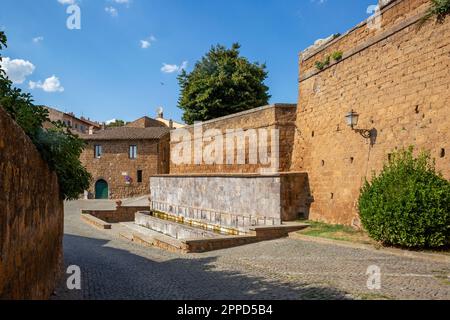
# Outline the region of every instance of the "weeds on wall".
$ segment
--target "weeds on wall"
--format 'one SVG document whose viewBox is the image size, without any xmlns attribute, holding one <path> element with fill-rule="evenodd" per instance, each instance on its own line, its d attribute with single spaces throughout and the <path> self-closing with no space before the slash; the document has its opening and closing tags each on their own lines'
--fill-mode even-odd
<svg viewBox="0 0 450 320">
<path fill-rule="evenodd" d="M 340 61 L 341 60 L 343 56 L 343 52 L 341 51 L 335 51 L 330 55 L 326 56 L 324 60 L 322 61 L 317 61 L 316 60 L 315 65 L 318 70 L 322 70 L 327 67 L 331 64 L 331 60 L 338 61 Z"/>
<path fill-rule="evenodd" d="M 447 15 L 450 15 L 450 0 L 431 0 L 430 8 L 427 11 L 425 15 L 422 19 L 420 25 L 420 26 L 433 17 L 437 17 L 436 18 L 439 23 L 443 23 Z"/>
</svg>

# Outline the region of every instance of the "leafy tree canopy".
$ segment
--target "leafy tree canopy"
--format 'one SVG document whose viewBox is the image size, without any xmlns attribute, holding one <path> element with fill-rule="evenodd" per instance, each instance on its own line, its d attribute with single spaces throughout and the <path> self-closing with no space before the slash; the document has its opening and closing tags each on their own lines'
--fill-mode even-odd
<svg viewBox="0 0 450 320">
<path fill-rule="evenodd" d="M 108 124 L 107 127 L 110 128 L 118 127 L 122 127 L 126 125 L 126 122 L 122 120 L 115 120 L 117 121 Z"/>
<path fill-rule="evenodd" d="M 81 163 L 79 157 L 85 145 L 84 141 L 74 134 L 61 123 L 53 122 L 53 129 L 45 130 L 43 127 L 44 122 L 50 122 L 48 116 L 48 112 L 45 108 L 34 105 L 31 95 L 27 93 L 23 93 L 21 89 L 13 87 L 12 83 L 8 78 L 5 72 L 0 67 L 0 106 L 4 108 L 30 138 L 37 148 L 43 158 L 49 165 L 49 167 L 57 173 L 60 189 L 61 198 L 66 199 L 76 199 L 83 191 L 88 189 L 91 177 Z M 5 33 L 0 30 L 0 50 L 7 46 L 7 39 Z"/>
<path fill-rule="evenodd" d="M 268 75 L 265 64 L 251 63 L 244 57 L 240 56 L 240 45 L 235 42 L 230 50 L 221 45 L 213 46 L 207 54 L 195 65 L 194 69 L 190 74 L 183 70 L 178 78 L 181 90 L 178 106 L 184 111 L 183 120 L 188 124 L 192 124 L 196 121 L 204 121 L 243 111 L 268 104 L 270 97 L 268 93 L 269 88 L 263 83 Z"/>
</svg>

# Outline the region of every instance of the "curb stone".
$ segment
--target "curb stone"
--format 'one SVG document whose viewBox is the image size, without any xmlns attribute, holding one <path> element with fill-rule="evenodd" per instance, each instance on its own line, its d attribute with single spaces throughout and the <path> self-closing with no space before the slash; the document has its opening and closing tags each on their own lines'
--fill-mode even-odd
<svg viewBox="0 0 450 320">
<path fill-rule="evenodd" d="M 404 257 L 412 258 L 429 260 L 433 261 L 446 263 L 450 264 L 450 257 L 444 254 L 423 252 L 417 252 L 405 250 L 394 248 L 389 248 L 383 247 L 377 248 L 371 245 L 350 242 L 346 241 L 324 238 L 302 235 L 295 232 L 289 234 L 289 238 L 292 239 L 318 243 L 334 245 L 358 249 L 368 250 L 383 253 Z"/>
</svg>

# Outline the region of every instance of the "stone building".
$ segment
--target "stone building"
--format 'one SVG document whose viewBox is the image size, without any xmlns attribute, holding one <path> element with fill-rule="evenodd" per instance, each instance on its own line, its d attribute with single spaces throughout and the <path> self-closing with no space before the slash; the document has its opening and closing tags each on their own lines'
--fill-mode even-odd
<svg viewBox="0 0 450 320">
<path fill-rule="evenodd" d="M 88 133 L 89 129 L 94 130 L 100 130 L 101 126 L 98 122 L 92 121 L 83 117 L 77 118 L 73 112 L 68 113 L 60 111 L 50 107 L 44 106 L 44 108 L 48 110 L 49 114 L 49 119 L 52 121 L 61 121 L 74 132 L 83 133 L 81 134 Z M 49 124 L 44 125 L 48 128 L 51 125 Z"/>
<path fill-rule="evenodd" d="M 183 130 L 191 134 L 188 146 L 193 154 L 197 143 L 207 148 L 216 138 L 198 141 L 192 133 L 196 127 L 187 127 L 172 132 L 170 176 L 156 176 L 151 178 L 152 207 L 166 213 L 200 217 L 221 221 L 221 214 L 232 214 L 231 224 L 261 219 L 267 222 L 267 210 L 272 202 L 278 205 L 272 211 L 282 220 L 291 220 L 300 215 L 315 221 L 360 226 L 357 204 L 361 187 L 366 179 L 370 180 L 373 172 L 378 172 L 396 149 L 413 145 L 418 150 L 429 150 L 435 161 L 437 170 L 450 180 L 450 163 L 448 157 L 450 134 L 450 17 L 439 23 L 434 17 L 423 23 L 423 18 L 430 4 L 430 0 L 383 0 L 373 17 L 361 23 L 342 35 L 336 35 L 320 41 L 300 54 L 298 104 L 293 106 L 279 105 L 264 107 L 205 122 L 202 129 L 219 129 L 222 133 L 227 129 L 239 128 L 246 130 L 274 127 L 280 131 L 279 174 L 261 174 L 262 164 L 229 164 L 223 159 L 217 163 L 174 162 L 180 142 L 176 131 Z M 237 199 L 243 197 L 249 202 L 263 206 L 256 213 L 251 210 L 259 206 L 232 208 Z M 349 126 L 347 122 L 349 114 L 360 121 Z M 247 160 L 253 156 L 248 144 L 244 145 Z M 257 190 L 256 195 L 248 191 L 248 187 Z"/>
<path fill-rule="evenodd" d="M 91 174 L 93 178 L 88 194 L 89 198 L 102 199 L 118 199 L 141 196 L 149 193 L 149 179 L 150 175 L 168 173 L 169 167 L 169 136 L 170 128 L 155 120 L 147 117 L 143 117 L 123 127 L 105 129 L 96 131 L 91 131 L 87 134 L 81 134 L 80 137 L 86 141 L 87 145 L 80 158 L 83 164 Z"/>
</svg>

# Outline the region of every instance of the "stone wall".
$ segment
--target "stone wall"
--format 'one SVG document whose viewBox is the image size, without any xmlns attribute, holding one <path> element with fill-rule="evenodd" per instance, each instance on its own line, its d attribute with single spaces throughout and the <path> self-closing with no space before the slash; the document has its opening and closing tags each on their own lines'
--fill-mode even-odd
<svg viewBox="0 0 450 320">
<path fill-rule="evenodd" d="M 49 169 L 31 141 L 22 130 L 6 113 L 0 106 L 0 279 L 0 299 L 45 299 L 49 298 L 61 273 L 62 260 L 63 214 L 63 202 L 59 196 L 59 188 L 56 174 Z"/>
<path fill-rule="evenodd" d="M 114 223 L 127 222 L 134 221 L 136 212 L 149 210 L 149 206 L 117 206 L 115 210 L 82 210 L 82 214 L 88 214 L 108 223 Z"/>
<path fill-rule="evenodd" d="M 356 205 L 360 188 L 366 178 L 370 178 L 372 171 L 379 171 L 391 152 L 397 147 L 415 146 L 420 149 L 430 150 L 438 169 L 450 179 L 450 165 L 448 156 L 450 145 L 450 17 L 441 24 L 432 19 L 419 28 L 418 23 L 428 5 L 429 0 L 399 0 L 388 3 L 382 10 L 381 29 L 372 29 L 363 23 L 321 48 L 300 57 L 300 76 L 297 127 L 291 170 L 308 172 L 312 197 L 309 218 L 328 222 L 359 225 Z M 373 139 L 365 139 L 346 125 L 344 117 L 352 109 L 360 114 L 358 128 L 372 129 Z M 323 61 L 324 57 L 336 51 L 343 51 L 343 59 L 320 71 L 315 68 L 315 61 Z"/>
<path fill-rule="evenodd" d="M 308 205 L 308 185 L 306 173 L 283 173 L 271 175 L 245 174 L 181 175 L 165 175 L 151 177 L 150 182 L 152 209 L 170 214 L 181 215 L 185 217 L 217 223 L 223 226 L 247 227 L 253 225 L 278 225 L 283 221 L 294 220 L 306 212 Z"/>
<path fill-rule="evenodd" d="M 242 144 L 236 138 L 230 153 L 234 159 L 231 164 L 227 164 L 227 157 L 225 137 L 226 130 L 235 129 L 241 129 L 247 133 L 251 130 L 266 129 L 268 133 L 266 141 L 269 143 L 268 152 L 271 156 L 271 137 L 272 129 L 278 129 L 280 142 L 279 149 L 279 166 L 277 166 L 278 171 L 286 171 L 290 168 L 290 164 L 295 130 L 296 105 L 288 104 L 276 104 L 250 110 L 205 122 L 203 122 L 200 129 L 204 136 L 202 137 L 194 136 L 195 127 L 191 126 L 176 130 L 171 132 L 171 153 L 170 174 L 199 173 L 259 173 L 262 168 L 267 168 L 271 167 L 272 163 L 266 165 L 258 158 L 257 163 L 251 163 L 250 159 L 253 155 L 257 157 L 258 150 L 250 151 L 248 138 Z M 213 142 L 219 136 L 223 138 L 223 156 L 218 163 L 208 164 L 203 158 L 198 164 L 194 162 L 194 154 L 195 150 L 204 150 L 211 142 L 206 142 L 205 133 L 212 129 L 219 130 L 220 135 L 213 135 L 211 139 Z M 174 160 L 174 156 L 182 154 L 177 148 L 183 140 L 176 136 L 181 133 L 185 133 L 190 137 L 189 140 L 191 148 L 189 160 L 182 164 L 177 164 Z M 245 164 L 237 164 L 237 156 L 239 151 L 245 152 Z M 258 141 L 263 141 L 262 136 L 258 136 Z"/>
<path fill-rule="evenodd" d="M 101 179 L 105 180 L 108 184 L 110 199 L 119 199 L 135 197 L 145 195 L 149 193 L 149 180 L 150 176 L 157 174 L 167 173 L 169 165 L 169 153 L 168 143 L 169 137 L 168 135 L 160 140 L 142 140 L 132 141 L 124 140 L 102 141 L 87 141 L 87 145 L 80 158 L 81 162 L 91 174 L 93 178 L 89 191 L 90 194 L 95 196 L 95 183 Z M 129 145 L 137 145 L 138 153 L 137 159 L 129 159 Z M 103 153 L 100 159 L 94 157 L 94 145 L 101 145 Z M 138 182 L 137 175 L 138 170 L 142 170 L 142 182 Z M 130 184 L 126 184 L 125 177 L 126 175 L 130 176 L 132 180 Z"/>
</svg>

